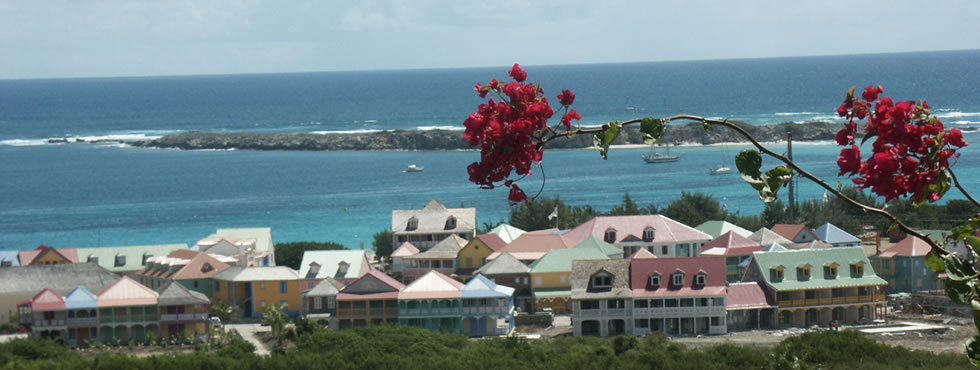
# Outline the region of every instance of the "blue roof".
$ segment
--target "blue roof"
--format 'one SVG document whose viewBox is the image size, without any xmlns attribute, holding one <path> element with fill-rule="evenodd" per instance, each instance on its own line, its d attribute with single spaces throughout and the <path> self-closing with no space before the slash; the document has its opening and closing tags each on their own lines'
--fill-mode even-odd
<svg viewBox="0 0 980 370">
<path fill-rule="evenodd" d="M 787 251 L 788 249 L 779 244 L 775 242 L 773 242 L 768 246 L 761 250 L 761 252 L 778 252 Z"/>
<path fill-rule="evenodd" d="M 815 235 L 821 240 L 830 244 L 847 243 L 859 243 L 862 241 L 855 236 L 847 232 L 828 222 L 818 228 L 814 231 Z"/>
<path fill-rule="evenodd" d="M 20 266 L 19 259 L 18 250 L 5 250 L 0 252 L 0 261 L 6 262 L 9 261 L 11 266 Z"/>
<path fill-rule="evenodd" d="M 460 295 L 464 298 L 477 298 L 500 297 L 508 297 L 512 296 L 515 290 L 514 288 L 496 284 L 491 280 L 480 274 L 476 274 L 463 288 Z"/>
<path fill-rule="evenodd" d="M 83 286 L 79 286 L 71 291 L 65 298 L 65 306 L 70 309 L 77 308 L 94 308 L 98 307 L 96 295 L 89 291 Z"/>
</svg>

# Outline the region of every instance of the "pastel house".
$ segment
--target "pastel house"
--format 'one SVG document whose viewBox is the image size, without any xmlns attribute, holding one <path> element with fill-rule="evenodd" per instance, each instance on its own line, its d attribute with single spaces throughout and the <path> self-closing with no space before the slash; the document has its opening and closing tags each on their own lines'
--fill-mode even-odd
<svg viewBox="0 0 980 370">
<path fill-rule="evenodd" d="M 41 290 L 49 288 L 61 295 L 67 294 L 79 286 L 83 286 L 93 292 L 100 292 L 119 279 L 118 275 L 108 271 L 101 267 L 93 264 L 81 263 L 83 264 L 47 264 L 20 266 L 15 266 L 0 268 L 0 320 L 7 321 L 15 314 L 20 313 L 20 318 L 27 320 L 30 316 L 29 303 Z M 26 315 L 20 310 L 28 310 Z"/>
<path fill-rule="evenodd" d="M 166 338 L 174 338 L 190 342 L 207 340 L 210 332 L 208 319 L 211 303 L 209 298 L 203 294 L 189 289 L 177 282 L 172 281 L 161 287 L 158 299 L 160 314 L 161 335 Z"/>
<path fill-rule="evenodd" d="M 757 242 L 744 237 L 733 231 L 729 231 L 708 243 L 704 247 L 703 255 L 724 256 L 726 267 L 726 279 L 728 283 L 732 283 L 740 281 L 744 272 L 753 253 L 765 248 Z"/>
<path fill-rule="evenodd" d="M 398 293 L 398 320 L 401 325 L 424 328 L 434 332 L 462 333 L 461 317 L 463 313 L 462 296 L 462 290 L 464 284 L 436 271 L 430 271 L 407 286 Z"/>
<path fill-rule="evenodd" d="M 463 246 L 467 244 L 468 241 L 455 234 L 447 237 L 430 248 L 415 255 L 407 256 L 403 257 L 410 265 L 402 270 L 402 278 L 406 281 L 411 281 L 431 271 L 436 271 L 442 274 L 449 275 L 455 273 L 455 262 L 458 255 Z"/>
<path fill-rule="evenodd" d="M 214 284 L 212 300 L 215 303 L 223 303 L 238 306 L 244 317 L 258 318 L 266 307 L 271 304 L 280 305 L 288 315 L 295 315 L 299 313 L 301 307 L 300 296 L 300 281 L 298 273 L 289 267 L 281 266 L 259 267 L 249 267 L 233 266 L 218 274 L 213 277 Z"/>
<path fill-rule="evenodd" d="M 487 261 L 493 260 L 503 253 L 508 253 L 522 262 L 526 264 L 530 264 L 541 258 L 551 250 L 571 248 L 577 244 L 562 235 L 553 234 L 549 231 L 536 231 L 525 233 L 499 250 L 492 253 L 487 257 Z"/>
<path fill-rule="evenodd" d="M 475 272 L 475 274 L 482 275 L 499 284 L 504 284 L 515 289 L 514 296 L 516 303 L 518 309 L 524 312 L 535 312 L 533 294 L 530 281 L 530 268 L 522 262 L 508 253 L 505 252 L 483 266 Z"/>
<path fill-rule="evenodd" d="M 396 247 L 405 242 L 410 242 L 421 251 L 426 251 L 451 235 L 455 235 L 467 241 L 475 237 L 477 224 L 475 208 L 448 208 L 438 201 L 434 199 L 428 202 L 422 209 L 393 210 L 391 227 L 392 233 L 392 247 Z"/>
<path fill-rule="evenodd" d="M 72 346 L 83 346 L 89 343 L 93 343 L 99 341 L 98 330 L 98 304 L 96 295 L 83 286 L 79 286 L 65 296 L 65 306 L 67 313 L 67 322 L 68 332 L 67 343 Z"/>
<path fill-rule="evenodd" d="M 210 297 L 214 295 L 214 285 L 212 280 L 214 276 L 228 269 L 237 262 L 235 258 L 186 249 L 179 249 L 164 256 L 155 256 L 147 259 L 145 267 L 133 276 L 143 284 L 152 289 L 158 289 L 171 281 L 176 281 L 192 291 L 198 292 Z"/>
<path fill-rule="evenodd" d="M 76 248 L 55 248 L 41 244 L 37 249 L 18 251 L 18 258 L 21 266 L 36 265 L 61 264 L 73 264 L 79 262 Z"/>
<path fill-rule="evenodd" d="M 392 263 L 391 268 L 393 273 L 400 275 L 404 274 L 405 270 L 411 267 L 412 262 L 405 259 L 418 254 L 421 251 L 409 242 L 405 242 L 392 252 L 391 257 Z"/>
<path fill-rule="evenodd" d="M 818 239 L 835 247 L 850 247 L 861 246 L 862 242 L 859 238 L 851 234 L 828 222 L 813 231 Z"/>
<path fill-rule="evenodd" d="M 322 280 L 313 288 L 302 293 L 302 313 L 307 319 L 315 321 L 326 327 L 336 328 L 337 303 L 336 298 L 340 291 L 345 285 L 329 277 Z"/>
<path fill-rule="evenodd" d="M 166 244 L 164 245 L 152 245 L 86 248 L 77 248 L 76 253 L 80 263 L 92 263 L 97 264 L 115 273 L 120 274 L 132 275 L 146 268 L 147 263 L 150 258 L 157 256 L 165 256 L 177 250 L 188 250 L 187 244 Z"/>
<path fill-rule="evenodd" d="M 605 336 L 633 334 L 634 322 L 632 310 L 633 306 L 630 284 L 630 260 L 626 259 L 573 261 L 572 286 L 573 311 L 572 318 L 573 334 L 577 336 Z"/>
<path fill-rule="evenodd" d="M 49 288 L 46 288 L 33 297 L 30 301 L 24 302 L 18 305 L 21 311 L 21 323 L 27 323 L 31 331 L 31 335 L 45 339 L 61 340 L 66 339 L 67 326 L 66 321 L 66 308 L 65 297 Z"/>
<path fill-rule="evenodd" d="M 461 292 L 463 313 L 462 314 L 463 334 L 470 336 L 503 335 L 508 335 L 513 331 L 515 310 L 514 301 L 514 288 L 501 285 L 478 273 L 463 287 Z"/>
<path fill-rule="evenodd" d="M 378 270 L 371 270 L 360 278 L 349 284 L 339 291 L 337 295 L 336 327 L 333 329 L 343 329 L 399 323 L 399 292 L 405 288 L 404 284 Z"/>
<path fill-rule="evenodd" d="M 660 331 L 675 335 L 723 334 L 727 331 L 726 310 L 726 278 L 724 256 L 702 256 L 701 257 L 632 259 L 630 263 L 630 280 L 632 291 L 632 305 L 633 322 L 627 324 L 626 332 L 632 331 L 636 336 L 655 331 Z"/>
<path fill-rule="evenodd" d="M 758 230 L 749 236 L 748 239 L 758 242 L 760 245 L 769 246 L 774 243 L 788 249 L 800 249 L 804 247 L 787 238 L 767 228 L 763 227 Z"/>
<path fill-rule="evenodd" d="M 368 255 L 366 250 L 327 250 L 323 251 L 305 251 L 300 265 L 299 276 L 303 281 L 302 285 L 304 290 L 312 289 L 319 281 L 330 278 L 344 284 L 352 282 L 367 273 L 371 268 Z"/>
<path fill-rule="evenodd" d="M 100 336 L 103 342 L 111 343 L 142 342 L 159 336 L 159 327 L 160 319 L 158 301 L 159 294 L 151 289 L 128 277 L 123 277 L 97 295 Z"/>
<path fill-rule="evenodd" d="M 804 225 L 796 224 L 777 224 L 772 227 L 771 231 L 797 244 L 806 244 L 818 239 L 814 232 Z"/>
<path fill-rule="evenodd" d="M 465 275 L 469 275 L 484 265 L 489 255 L 501 249 L 508 244 L 497 234 L 490 233 L 479 235 L 465 244 L 463 248 L 459 250 L 457 261 L 457 267 L 456 272 Z"/>
<path fill-rule="evenodd" d="M 945 290 L 943 280 L 927 266 L 925 262 L 926 256 L 932 249 L 925 241 L 910 235 L 890 248 L 876 256 L 870 258 L 875 271 L 888 282 L 888 293 L 930 291 Z"/>
<path fill-rule="evenodd" d="M 752 232 L 729 222 L 718 220 L 713 220 L 711 221 L 707 221 L 699 225 L 694 227 L 696 229 L 707 234 L 714 239 L 730 231 L 732 231 L 741 236 L 746 237 L 750 236 Z"/>
<path fill-rule="evenodd" d="M 610 258 L 598 249 L 590 248 L 571 248 L 567 249 L 555 249 L 548 252 L 540 259 L 529 266 L 533 293 L 535 300 L 535 306 L 538 311 L 549 309 L 558 313 L 570 313 L 572 309 L 571 303 L 572 293 L 571 280 L 573 261 L 578 260 L 606 260 Z"/>
<path fill-rule="evenodd" d="M 691 227 L 661 215 L 635 215 L 631 216 L 598 216 L 563 234 L 576 245 L 591 236 L 599 238 L 603 241 L 613 244 L 623 250 L 625 256 L 633 255 L 638 249 L 646 249 L 658 257 L 684 257 L 700 255 L 701 247 L 712 239 L 710 235 Z"/>
<path fill-rule="evenodd" d="M 597 250 L 606 255 L 611 259 L 618 259 L 624 257 L 624 251 L 612 244 L 604 241 L 595 236 L 590 236 L 573 247 L 574 248 L 589 248 Z"/>
</svg>

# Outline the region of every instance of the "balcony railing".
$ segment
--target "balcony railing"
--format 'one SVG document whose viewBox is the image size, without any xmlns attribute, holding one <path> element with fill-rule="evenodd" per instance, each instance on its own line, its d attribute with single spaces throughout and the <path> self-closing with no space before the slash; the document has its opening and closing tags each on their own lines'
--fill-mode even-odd
<svg viewBox="0 0 980 370">
<path fill-rule="evenodd" d="M 401 315 L 417 315 L 421 316 L 432 315 L 458 315 L 466 312 L 462 309 L 458 308 L 437 308 L 435 309 L 410 309 L 400 310 L 398 313 Z"/>
<path fill-rule="evenodd" d="M 91 317 L 79 318 L 71 318 L 67 319 L 67 324 L 70 326 L 92 325 L 96 325 L 98 321 L 96 317 Z"/>
<path fill-rule="evenodd" d="M 164 314 L 160 315 L 160 321 L 202 321 L 207 320 L 208 313 L 184 313 L 182 314 Z"/>
<path fill-rule="evenodd" d="M 54 319 L 52 320 L 35 320 L 34 322 L 34 326 L 37 327 L 50 327 L 65 326 L 65 320 L 61 319 Z"/>
<path fill-rule="evenodd" d="M 337 316 L 358 317 L 363 317 L 370 316 L 374 317 L 381 316 L 386 316 L 391 317 L 398 316 L 399 312 L 398 307 L 390 307 L 386 308 L 374 308 L 370 309 L 364 308 L 359 308 L 355 309 L 349 308 L 346 309 L 342 308 L 337 309 Z"/>
<path fill-rule="evenodd" d="M 463 308 L 463 314 L 479 314 L 483 313 L 492 314 L 507 314 L 509 311 L 509 307 L 505 306 L 468 306 Z"/>
<path fill-rule="evenodd" d="M 806 306 L 829 305 L 843 304 L 860 303 L 872 302 L 885 300 L 885 294 L 876 294 L 874 295 L 857 295 L 841 297 L 822 297 L 818 298 L 779 300 L 777 304 L 781 307 L 799 307 Z"/>
<path fill-rule="evenodd" d="M 585 317 L 615 316 L 625 316 L 629 314 L 628 310 L 625 308 L 620 309 L 591 309 L 577 310 L 574 315 Z M 646 313 L 654 312 L 653 310 L 659 310 L 657 309 L 644 308 L 634 309 L 633 310 Z"/>
<path fill-rule="evenodd" d="M 645 308 L 633 308 L 633 312 L 634 316 L 676 317 L 699 316 L 708 316 L 725 315 L 725 306 L 701 306 L 699 307 L 667 307 Z"/>
</svg>

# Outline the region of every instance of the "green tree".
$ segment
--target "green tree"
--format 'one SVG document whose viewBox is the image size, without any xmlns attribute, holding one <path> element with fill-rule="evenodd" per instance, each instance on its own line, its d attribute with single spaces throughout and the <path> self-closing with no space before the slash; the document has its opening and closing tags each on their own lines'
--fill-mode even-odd
<svg viewBox="0 0 980 370">
<path fill-rule="evenodd" d="M 266 307 L 262 312 L 263 318 L 263 324 L 269 326 L 273 337 L 276 343 L 276 351 L 282 352 L 285 348 L 285 340 L 290 337 L 295 337 L 296 331 L 295 325 L 293 324 L 281 305 L 274 304 Z"/>
<path fill-rule="evenodd" d="M 239 319 L 238 308 L 223 302 L 219 302 L 211 306 L 209 313 L 210 316 L 217 317 L 221 320 L 222 323 L 234 322 Z"/>
<path fill-rule="evenodd" d="M 522 203 L 511 208 L 510 225 L 525 230 L 540 230 L 553 228 L 566 229 L 575 227 L 596 216 L 602 215 L 590 206 L 569 206 L 557 196 L 555 198 L 541 197 L 531 203 Z M 548 218 L 557 209 L 557 218 Z"/>
<path fill-rule="evenodd" d="M 647 214 L 650 208 L 640 209 L 627 191 L 624 196 L 623 203 L 619 205 L 613 207 L 608 214 L 612 216 L 633 215 Z M 651 205 L 655 214 L 656 207 Z"/>
<path fill-rule="evenodd" d="M 673 202 L 662 211 L 663 215 L 670 218 L 687 225 L 695 226 L 707 221 L 714 220 L 723 220 L 726 216 L 726 212 L 722 210 L 720 203 L 711 196 L 700 192 L 694 193 L 683 191 L 680 199 Z"/>
<path fill-rule="evenodd" d="M 374 234 L 372 244 L 375 250 L 375 254 L 380 258 L 385 258 L 390 257 L 394 250 L 393 241 L 393 235 L 392 231 L 386 229 Z"/>
<path fill-rule="evenodd" d="M 303 255 L 306 251 L 321 250 L 342 250 L 347 248 L 340 244 L 331 242 L 298 241 L 300 242 L 277 243 L 275 246 L 275 259 L 278 265 L 285 266 L 298 270 L 302 262 Z"/>
</svg>

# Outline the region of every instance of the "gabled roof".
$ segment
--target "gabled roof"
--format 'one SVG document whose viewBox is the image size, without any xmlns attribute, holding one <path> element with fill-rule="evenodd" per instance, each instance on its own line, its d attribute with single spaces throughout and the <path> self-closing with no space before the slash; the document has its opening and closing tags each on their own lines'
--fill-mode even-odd
<svg viewBox="0 0 980 370">
<path fill-rule="evenodd" d="M 186 305 L 190 304 L 199 305 L 206 305 L 210 304 L 210 299 L 202 293 L 188 289 L 178 282 L 172 280 L 161 286 L 158 299 L 158 304 L 162 306 L 167 305 Z"/>
<path fill-rule="evenodd" d="M 337 295 L 344 286 L 343 284 L 336 280 L 328 277 L 319 282 L 314 288 L 306 292 L 302 293 L 303 296 L 326 296 Z"/>
<path fill-rule="evenodd" d="M 548 252 L 540 259 L 536 261 L 529 266 L 532 274 L 556 272 L 572 272 L 572 260 L 609 260 L 608 256 L 597 249 L 587 248 L 572 248 L 570 249 L 556 249 Z"/>
<path fill-rule="evenodd" d="M 474 272 L 477 274 L 481 274 L 490 276 L 508 274 L 521 274 L 530 272 L 530 268 L 511 254 L 504 252 Z"/>
<path fill-rule="evenodd" d="M 814 230 L 814 234 L 821 240 L 830 244 L 851 243 L 861 243 L 861 239 L 847 232 L 828 222 Z"/>
<path fill-rule="evenodd" d="M 488 261 L 494 259 L 499 255 L 506 252 L 521 260 L 536 260 L 540 258 L 549 251 L 555 249 L 565 249 L 573 247 L 576 244 L 564 236 L 548 233 L 529 232 L 522 235 L 510 243 L 499 251 L 493 253 L 487 257 Z"/>
<path fill-rule="evenodd" d="M 644 230 L 651 227 L 655 230 L 654 243 L 671 243 L 698 240 L 711 240 L 710 235 L 661 215 L 633 215 L 631 216 L 599 216 L 592 219 L 564 234 L 570 240 L 576 243 L 580 242 L 591 236 L 603 238 L 607 230 L 615 228 L 617 240 L 613 243 L 618 243 L 630 235 L 643 235 Z"/>
<path fill-rule="evenodd" d="M 213 278 L 217 280 L 242 282 L 240 281 L 270 281 L 293 280 L 299 279 L 298 273 L 294 270 L 286 266 L 250 267 L 233 266 L 215 275 Z"/>
<path fill-rule="evenodd" d="M 814 240 L 810 242 L 803 245 L 805 249 L 812 249 L 829 248 L 833 247 L 833 245 L 823 242 L 819 240 Z"/>
<path fill-rule="evenodd" d="M 866 256 L 862 247 L 839 247 L 835 248 L 811 249 L 792 250 L 778 253 L 769 253 L 757 252 L 753 254 L 752 265 L 758 268 L 757 275 L 760 275 L 765 283 L 777 290 L 823 289 L 861 286 L 886 285 L 886 281 L 876 275 Z M 808 264 L 815 267 L 811 269 L 809 279 L 800 281 L 797 275 L 797 265 Z M 828 278 L 824 275 L 825 269 L 817 267 L 828 266 L 836 262 L 840 266 L 836 277 Z M 852 272 L 849 266 L 856 263 L 864 263 L 863 276 L 852 276 Z M 783 266 L 783 280 L 774 282 L 770 270 Z"/>
<path fill-rule="evenodd" d="M 509 297 L 513 295 L 515 288 L 499 285 L 493 281 L 481 274 L 476 274 L 462 289 L 461 296 L 464 298 L 502 297 Z"/>
<path fill-rule="evenodd" d="M 573 299 L 618 298 L 627 298 L 631 296 L 630 277 L 630 260 L 624 259 L 613 259 L 611 260 L 577 260 L 572 262 L 573 267 L 571 277 L 571 295 Z M 602 272 L 607 273 L 613 276 L 613 285 L 611 289 L 602 291 L 590 290 L 590 284 L 592 276 Z"/>
<path fill-rule="evenodd" d="M 734 310 L 768 308 L 776 305 L 765 292 L 760 282 L 747 282 L 745 283 L 735 283 L 729 284 L 725 301 L 727 310 Z"/>
<path fill-rule="evenodd" d="M 804 225 L 798 224 L 777 224 L 772 227 L 772 231 L 789 240 L 794 240 L 799 234 L 804 232 L 809 229 Z"/>
<path fill-rule="evenodd" d="M 383 299 L 394 299 L 398 297 L 398 293 L 405 288 L 405 285 L 388 275 L 378 270 L 370 270 L 362 276 L 341 289 L 336 298 L 342 300 L 348 299 L 353 300 L 372 298 Z M 378 286 L 377 283 L 381 283 L 384 286 Z"/>
<path fill-rule="evenodd" d="M 788 249 L 779 244 L 775 242 L 773 242 L 766 247 L 759 251 L 764 252 L 777 252 L 788 251 Z"/>
<path fill-rule="evenodd" d="M 274 242 L 272 232 L 270 227 L 264 227 L 260 228 L 235 228 L 217 229 L 215 235 L 219 237 L 230 237 L 242 239 L 254 239 L 256 242 L 255 250 L 270 252 L 270 258 L 274 258 Z"/>
<path fill-rule="evenodd" d="M 773 243 L 777 243 L 786 248 L 798 248 L 798 246 L 791 240 L 764 227 L 758 230 L 747 238 L 757 242 L 761 245 L 769 245 Z"/>
<path fill-rule="evenodd" d="M 448 208 L 438 201 L 434 199 L 427 203 L 423 209 L 393 210 L 391 229 L 394 233 L 403 234 L 455 233 L 475 231 L 477 225 L 475 208 Z M 447 221 L 450 216 L 455 217 L 456 221 L 455 228 L 446 229 Z M 407 230 L 408 222 L 413 216 L 417 222 L 417 227 L 413 230 Z"/>
<path fill-rule="evenodd" d="M 640 259 L 657 258 L 657 257 L 646 249 L 645 248 L 641 248 L 631 256 L 630 255 L 630 259 Z"/>
<path fill-rule="evenodd" d="M 509 243 L 525 233 L 525 231 L 507 224 L 500 224 L 489 231 L 489 233 L 498 235 L 505 243 Z"/>
<path fill-rule="evenodd" d="M 54 253 L 71 262 L 72 263 L 79 263 L 77 252 L 75 248 L 55 248 L 42 244 L 38 248 L 31 250 L 24 250 L 19 252 L 19 260 L 21 265 L 32 265 L 36 259 L 48 253 Z"/>
<path fill-rule="evenodd" d="M 197 252 L 196 256 L 191 259 L 181 268 L 174 273 L 170 278 L 176 280 L 197 279 L 210 278 L 230 268 L 230 265 L 220 261 L 213 256 L 203 252 Z"/>
<path fill-rule="evenodd" d="M 305 279 L 321 279 L 329 277 L 337 279 L 350 279 L 362 276 L 370 267 L 366 250 L 319 250 L 315 251 L 305 251 L 302 260 L 298 276 Z M 315 262 L 319 265 L 319 269 L 314 277 L 311 273 L 311 264 Z M 348 265 L 346 273 L 342 273 L 340 267 L 341 261 Z"/>
<path fill-rule="evenodd" d="M 716 296 L 725 294 L 726 276 L 725 258 L 720 256 L 700 256 L 695 257 L 658 258 L 654 259 L 635 259 L 631 261 L 631 286 L 634 297 L 667 296 L 698 296 L 711 295 Z M 650 286 L 650 276 L 656 272 L 661 275 L 661 283 L 659 287 Z M 695 285 L 696 275 L 702 272 L 706 273 L 706 280 L 703 286 Z M 672 275 L 678 272 L 683 274 L 683 284 L 679 286 L 674 285 Z"/>
<path fill-rule="evenodd" d="M 730 231 L 734 231 L 737 234 L 743 237 L 747 237 L 752 234 L 752 232 L 736 225 L 725 221 L 716 220 L 712 221 L 707 221 L 695 227 L 694 228 L 707 234 L 714 238 L 716 238 Z"/>
<path fill-rule="evenodd" d="M 77 248 L 77 253 L 80 263 L 84 263 L 89 262 L 91 257 L 98 258 L 97 263 L 108 270 L 115 272 L 126 271 L 134 271 L 142 269 L 145 265 L 144 260 L 145 257 L 159 256 L 165 256 L 177 250 L 188 249 L 187 244 L 167 244 L 163 245 L 124 246 L 114 247 Z M 117 260 L 116 256 L 124 256 L 125 258 Z"/>
<path fill-rule="evenodd" d="M 45 288 L 50 288 L 60 292 L 68 292 L 80 285 L 85 287 L 92 291 L 101 291 L 118 280 L 119 276 L 100 266 L 86 263 L 82 264 L 37 265 L 5 267 L 0 269 L 0 294 L 33 294 Z"/>
<path fill-rule="evenodd" d="M 749 255 L 756 251 L 762 250 L 764 247 L 757 242 L 749 239 L 738 234 L 733 231 L 729 231 L 703 246 L 704 251 L 701 255 Z"/>
<path fill-rule="evenodd" d="M 509 243 L 503 239 L 497 234 L 491 233 L 486 234 L 481 234 L 476 237 L 485 244 L 490 249 L 495 252 L 500 250 Z"/>
<path fill-rule="evenodd" d="M 45 288 L 31 299 L 31 306 L 33 311 L 40 311 L 65 310 L 65 297 L 49 288 Z"/>
<path fill-rule="evenodd" d="M 158 293 L 134 280 L 128 277 L 124 276 L 97 295 L 98 307 L 104 307 L 146 305 L 154 305 L 158 304 Z"/>
<path fill-rule="evenodd" d="M 398 299 L 416 299 L 439 298 L 456 298 L 461 297 L 461 291 L 464 286 L 464 284 L 440 273 L 434 270 L 432 270 L 414 281 L 403 289 L 398 295 Z"/>
<path fill-rule="evenodd" d="M 904 239 L 890 248 L 880 254 L 879 257 L 884 258 L 890 258 L 895 256 L 912 257 L 919 257 L 924 256 L 931 251 L 931 247 L 924 241 L 914 236 L 909 235 Z"/>
<path fill-rule="evenodd" d="M 590 236 L 573 247 L 574 248 L 588 248 L 595 249 L 612 258 L 621 258 L 623 255 L 623 250 L 594 236 Z"/>
<path fill-rule="evenodd" d="M 405 259 L 451 259 L 456 258 L 460 250 L 469 242 L 455 234 L 451 234 L 428 250 L 412 256 L 406 256 Z"/>
<path fill-rule="evenodd" d="M 419 249 L 409 242 L 406 241 L 399 246 L 396 250 L 392 252 L 391 257 L 403 257 L 412 256 L 421 253 Z"/>
<path fill-rule="evenodd" d="M 65 297 L 65 306 L 67 309 L 86 308 L 97 308 L 98 306 L 96 295 L 83 286 L 78 286 L 68 294 Z"/>
</svg>

